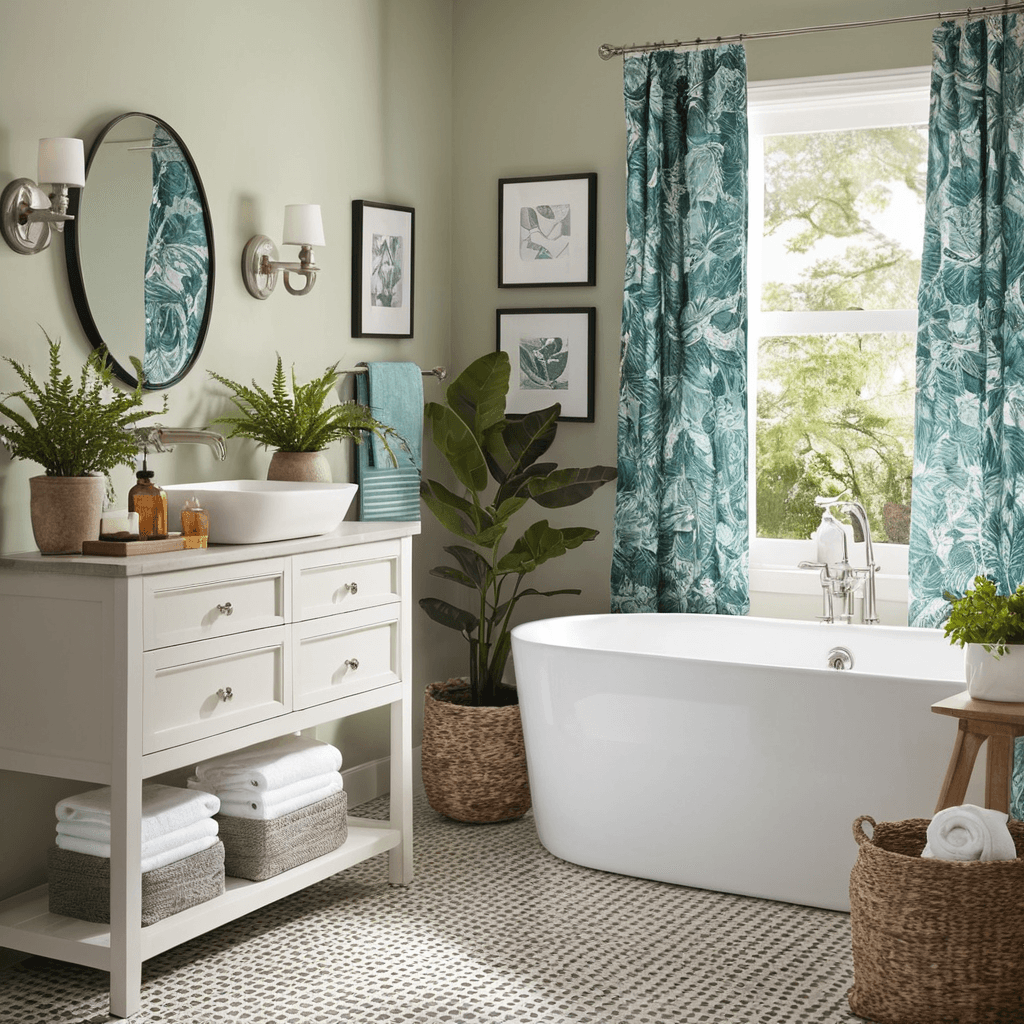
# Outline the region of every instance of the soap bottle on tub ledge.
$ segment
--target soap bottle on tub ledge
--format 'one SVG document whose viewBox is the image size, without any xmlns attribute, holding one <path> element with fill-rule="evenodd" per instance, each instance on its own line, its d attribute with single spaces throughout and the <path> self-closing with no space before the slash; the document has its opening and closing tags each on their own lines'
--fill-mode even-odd
<svg viewBox="0 0 1024 1024">
<path fill-rule="evenodd" d="M 153 483 L 154 472 L 147 469 L 145 455 L 143 461 L 143 468 L 136 473 L 137 483 L 128 492 L 128 511 L 139 513 L 139 541 L 168 538 L 168 508 L 166 492 Z"/>
</svg>

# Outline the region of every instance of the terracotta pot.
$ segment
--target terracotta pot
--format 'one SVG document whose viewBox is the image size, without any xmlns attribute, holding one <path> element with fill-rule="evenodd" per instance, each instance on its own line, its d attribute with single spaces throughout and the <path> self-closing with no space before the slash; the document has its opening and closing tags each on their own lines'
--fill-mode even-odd
<svg viewBox="0 0 1024 1024">
<path fill-rule="evenodd" d="M 324 451 L 308 452 L 296 452 L 276 451 L 273 455 L 269 466 L 267 480 L 327 483 L 333 482 L 330 466 Z"/>
<path fill-rule="evenodd" d="M 98 540 L 106 482 L 103 476 L 83 476 L 67 477 L 42 475 L 30 478 L 30 513 L 32 529 L 37 546 L 42 554 L 80 554 L 84 540 Z"/>
<path fill-rule="evenodd" d="M 497 822 L 521 817 L 531 806 L 519 704 L 496 707 L 476 707 L 469 705 L 469 687 L 465 679 L 452 679 L 445 682 L 434 682 L 427 687 L 425 695 L 422 755 L 422 775 L 428 801 L 433 809 L 454 820 L 477 823 Z"/>
<path fill-rule="evenodd" d="M 994 654 L 985 650 L 984 645 L 969 643 L 964 646 L 965 662 L 965 675 L 968 693 L 972 699 L 999 702 L 1024 702 L 1024 645 L 1015 644 L 1007 646 L 1006 653 L 997 659 Z"/>
</svg>

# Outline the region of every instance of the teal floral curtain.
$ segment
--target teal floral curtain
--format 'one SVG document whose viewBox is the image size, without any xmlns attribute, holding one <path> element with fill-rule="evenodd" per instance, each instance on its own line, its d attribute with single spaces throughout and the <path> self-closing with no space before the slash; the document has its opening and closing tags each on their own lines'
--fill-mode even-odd
<svg viewBox="0 0 1024 1024">
<path fill-rule="evenodd" d="M 613 611 L 745 613 L 749 606 L 748 568 L 746 335 L 747 331 L 746 260 L 748 212 L 747 177 L 746 63 L 743 46 L 733 45 L 698 51 L 663 51 L 628 57 L 623 67 L 627 131 L 626 264 L 622 321 L 617 494 L 611 583 Z"/>
<path fill-rule="evenodd" d="M 143 371 L 148 380 L 171 382 L 185 367 L 194 349 L 208 300 L 209 252 L 201 199 L 195 180 L 180 148 L 162 126 L 157 126 L 152 141 L 153 194 L 151 203 L 144 278 L 145 328 Z"/>
<path fill-rule="evenodd" d="M 939 626 L 949 610 L 943 591 L 964 592 L 978 573 L 992 576 L 1005 594 L 1024 581 L 1024 308 L 1021 292 L 1024 262 L 1024 69 L 1022 65 L 1023 20 L 1012 14 L 944 24 L 934 32 L 926 219 L 919 303 L 914 469 L 910 545 L 910 623 L 919 626 Z"/>
</svg>

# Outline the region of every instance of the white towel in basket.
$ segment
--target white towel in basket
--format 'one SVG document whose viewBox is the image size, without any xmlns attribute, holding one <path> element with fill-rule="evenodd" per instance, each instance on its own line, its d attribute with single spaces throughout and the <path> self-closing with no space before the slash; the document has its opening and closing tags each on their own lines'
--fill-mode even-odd
<svg viewBox="0 0 1024 1024">
<path fill-rule="evenodd" d="M 934 815 L 927 829 L 927 842 L 921 857 L 965 861 L 996 861 L 1017 859 L 1016 847 L 1006 824 L 1008 817 L 1006 813 L 969 804 L 942 809 Z"/>
</svg>

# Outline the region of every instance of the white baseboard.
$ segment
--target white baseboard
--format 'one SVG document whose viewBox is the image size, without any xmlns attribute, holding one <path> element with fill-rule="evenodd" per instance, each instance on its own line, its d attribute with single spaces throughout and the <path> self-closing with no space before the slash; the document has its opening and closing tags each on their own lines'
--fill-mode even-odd
<svg viewBox="0 0 1024 1024">
<path fill-rule="evenodd" d="M 342 771 L 349 809 L 388 793 L 390 789 L 390 757 L 383 757 Z M 412 750 L 413 760 L 412 768 L 414 791 L 419 791 L 422 786 L 420 766 L 421 762 L 421 747 L 417 746 Z"/>
</svg>

